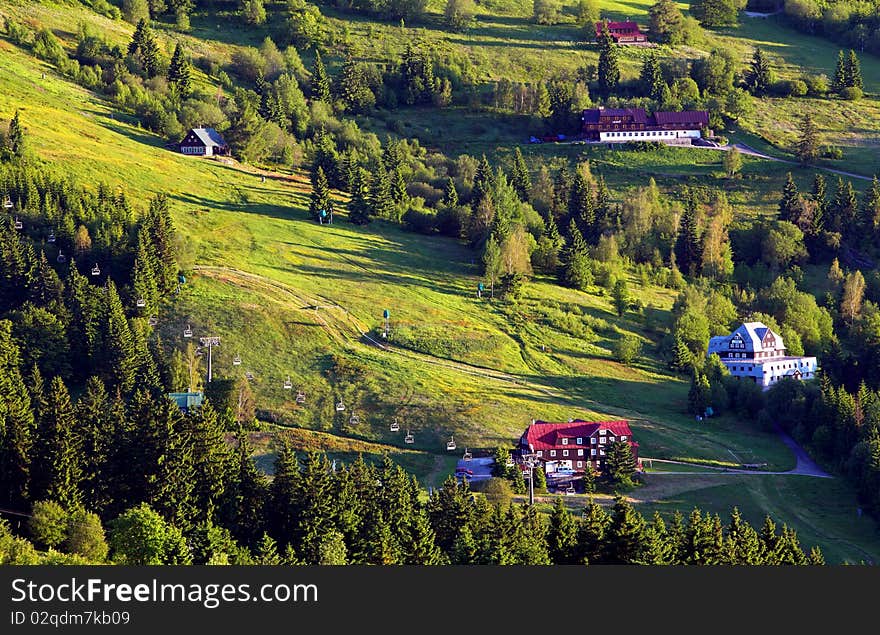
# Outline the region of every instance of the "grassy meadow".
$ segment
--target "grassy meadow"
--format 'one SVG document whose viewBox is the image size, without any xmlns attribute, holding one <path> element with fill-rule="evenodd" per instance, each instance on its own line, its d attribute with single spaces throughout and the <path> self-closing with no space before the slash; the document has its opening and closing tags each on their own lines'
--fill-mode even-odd
<svg viewBox="0 0 880 635">
<path fill-rule="evenodd" d="M 727 466 L 759 462 L 778 472 L 794 468 L 794 458 L 776 436 L 730 415 L 698 424 L 684 414 L 689 380 L 670 373 L 654 354 L 657 335 L 633 315 L 617 318 L 608 295 L 567 290 L 540 276 L 529 282 L 515 305 L 475 298 L 479 270 L 475 252 L 452 239 L 420 236 L 381 222 L 357 228 L 340 211 L 331 227 L 307 221 L 308 180 L 302 171 L 277 173 L 262 181 L 254 168 L 186 157 L 164 149 L 165 140 L 140 128 L 101 97 L 75 85 L 6 40 L 0 38 L 0 120 L 20 109 L 34 157 L 82 183 L 125 187 L 142 205 L 153 192 L 167 192 L 191 272 L 181 294 L 162 310 L 158 330 L 164 343 L 183 346 L 182 330 L 188 323 L 198 335 L 222 337 L 214 358 L 214 375 L 223 378 L 250 371 L 266 431 L 254 436 L 261 467 L 271 468 L 273 434 L 285 429 L 299 449 L 322 449 L 343 462 L 361 453 L 375 460 L 385 452 L 428 485 L 437 486 L 453 469 L 455 460 L 444 448 L 451 434 L 461 449 L 513 444 L 531 419 L 630 418 L 642 456 Z M 841 481 L 784 476 L 649 473 L 647 484 L 631 493 L 646 512 L 699 507 L 723 515 L 736 504 L 755 525 L 768 513 L 796 528 L 805 545 L 820 544 L 829 562 L 876 560 L 880 547 L 867 518 L 854 518 L 854 496 Z M 454 35 L 438 29 L 442 4 L 435 1 L 425 24 L 402 27 L 326 10 L 334 29 L 346 29 L 358 55 L 369 60 L 396 54 L 410 41 L 424 41 L 474 67 L 478 78 L 524 80 L 596 62 L 596 48 L 580 40 L 568 6 L 567 23 L 546 27 L 529 24 L 530 3 L 486 2 L 473 32 Z M 603 174 L 618 200 L 653 177 L 666 190 L 687 182 L 724 188 L 740 217 L 774 213 L 787 170 L 806 188 L 814 171 L 746 157 L 741 179 L 723 179 L 720 152 L 675 147 L 651 153 L 567 145 L 522 146 L 525 156 L 560 162 L 589 159 L 594 174 Z M 828 164 L 866 175 L 880 168 L 878 141 L 880 65 L 866 54 L 861 62 L 868 98 L 858 103 L 808 99 L 759 101 L 734 138 L 781 157 L 793 139 L 793 115 L 813 111 L 825 137 L 839 139 L 845 158 Z M 468 153 L 506 162 L 529 133 L 528 120 L 460 107 L 437 111 L 401 110 L 365 118 L 359 124 L 381 136 L 395 129 L 447 154 Z M 741 26 L 718 35 L 748 59 L 755 43 L 765 44 L 781 76 L 796 76 L 795 65 L 831 74 L 837 49 L 824 40 L 802 36 L 770 20 L 742 19 Z M 0 6 L 0 14 L 51 27 L 69 41 L 80 19 L 95 25 L 113 41 L 127 43 L 132 27 L 95 16 L 80 5 L 12 0 Z M 235 17 L 194 14 L 189 36 L 168 32 L 166 47 L 179 38 L 199 52 L 227 58 L 238 45 L 257 46 L 277 21 L 275 12 L 265 30 L 241 30 Z M 670 311 L 675 293 L 629 278 L 630 292 L 662 315 Z M 644 340 L 644 355 L 632 366 L 620 365 L 611 354 L 614 341 L 631 332 Z M 600 3 L 608 17 L 644 19 L 649 1 Z M 390 310 L 392 331 L 406 346 L 390 346 L 377 337 L 384 309 Z M 623 50 L 624 74 L 637 74 L 644 50 Z M 402 443 L 406 429 L 416 436 L 412 446 Z M 401 422 L 401 433 L 388 430 L 394 416 Z M 304 405 L 294 401 L 299 389 L 307 395 Z M 663 55 L 695 54 L 662 49 Z M 288 376 L 294 389 L 282 388 Z"/>
</svg>

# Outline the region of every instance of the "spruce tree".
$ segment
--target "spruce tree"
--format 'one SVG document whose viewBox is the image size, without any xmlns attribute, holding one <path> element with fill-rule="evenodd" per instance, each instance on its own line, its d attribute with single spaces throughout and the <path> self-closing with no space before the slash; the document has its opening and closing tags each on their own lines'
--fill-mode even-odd
<svg viewBox="0 0 880 635">
<path fill-rule="evenodd" d="M 778 206 L 779 212 L 779 219 L 782 220 L 792 222 L 792 219 L 797 215 L 799 194 L 797 186 L 793 179 L 791 171 L 786 174 L 786 182 L 783 189 L 781 198 Z"/>
<path fill-rule="evenodd" d="M 141 310 L 143 314 L 152 314 L 158 305 L 159 296 L 155 270 L 157 263 L 148 242 L 149 238 L 147 232 L 142 228 L 138 233 L 138 243 L 132 275 L 132 286 L 136 307 L 138 300 L 144 300 L 145 305 Z"/>
<path fill-rule="evenodd" d="M 77 432 L 73 405 L 68 390 L 61 378 L 56 376 L 52 379 L 47 397 L 45 412 L 41 413 L 32 472 L 34 486 L 33 499 L 55 501 L 68 511 L 81 506 L 83 499 L 81 488 L 83 477 L 82 468 L 83 456 Z"/>
<path fill-rule="evenodd" d="M 459 484 L 451 474 L 444 482 L 442 486 L 434 491 L 428 503 L 427 509 L 431 523 L 436 535 L 437 543 L 441 550 L 447 553 L 451 552 L 456 541 L 464 529 L 468 527 L 473 517 L 473 504 L 469 487 L 466 482 Z"/>
<path fill-rule="evenodd" d="M 640 513 L 623 497 L 617 495 L 611 514 L 611 520 L 608 527 L 607 554 L 609 564 L 636 564 L 643 560 L 647 544 L 646 523 Z"/>
<path fill-rule="evenodd" d="M 137 362 L 132 333 L 114 283 L 108 279 L 103 313 L 105 318 L 102 336 L 104 359 L 105 363 L 104 370 L 108 384 L 113 387 L 119 387 L 125 395 L 134 387 L 135 374 L 137 369 Z"/>
<path fill-rule="evenodd" d="M 311 185 L 312 183 L 312 191 L 310 195 L 309 212 L 313 220 L 324 222 L 328 222 L 332 219 L 333 205 L 330 195 L 330 187 L 325 172 L 321 165 L 317 165 L 312 172 Z"/>
<path fill-rule="evenodd" d="M 666 85 L 657 56 L 652 52 L 645 60 L 640 72 L 640 82 L 642 93 L 657 103 L 662 103 L 663 92 Z"/>
<path fill-rule="evenodd" d="M 832 86 L 834 92 L 839 93 L 844 89 L 848 87 L 847 68 L 847 61 L 843 50 L 839 50 Z"/>
<path fill-rule="evenodd" d="M 764 95 L 773 83 L 774 80 L 769 62 L 764 53 L 760 48 L 756 47 L 748 70 L 745 76 L 745 81 L 746 87 L 752 95 L 760 96 Z"/>
<path fill-rule="evenodd" d="M 394 202 L 391 196 L 391 185 L 388 173 L 381 165 L 377 170 L 371 184 L 368 201 L 369 206 L 373 215 L 379 218 L 391 219 L 394 206 Z"/>
<path fill-rule="evenodd" d="M 809 114 L 805 114 L 802 118 L 799 128 L 800 132 L 800 136 L 796 145 L 795 154 L 799 161 L 803 164 L 810 164 L 814 162 L 819 158 L 820 150 L 818 136 L 818 132 L 812 119 Z"/>
<path fill-rule="evenodd" d="M 858 212 L 858 201 L 851 181 L 844 181 L 842 177 L 838 177 L 837 187 L 834 201 L 830 205 L 830 216 L 826 224 L 832 231 L 837 231 L 848 237 L 852 232 L 856 223 Z"/>
<path fill-rule="evenodd" d="M 285 546 L 291 543 L 298 520 L 296 515 L 300 474 L 299 462 L 293 449 L 287 440 L 279 439 L 280 445 L 274 465 L 274 477 L 269 490 L 268 504 L 268 518 L 269 532 L 280 544 Z"/>
<path fill-rule="evenodd" d="M 232 482 L 224 493 L 225 499 L 222 511 L 222 515 L 238 540 L 249 547 L 253 547 L 265 530 L 265 509 L 268 491 L 267 477 L 256 466 L 251 456 L 251 448 L 246 431 L 239 431 L 238 436 L 238 445 L 234 461 Z"/>
<path fill-rule="evenodd" d="M 23 127 L 21 123 L 19 110 L 16 110 L 14 115 L 10 122 L 7 135 L 7 141 L 10 152 L 14 158 L 21 159 L 25 154 L 25 136 Z"/>
<path fill-rule="evenodd" d="M 151 78 L 159 75 L 160 65 L 160 48 L 154 36 L 148 27 L 145 27 L 143 38 L 140 44 L 139 54 L 143 70 L 147 78 Z"/>
<path fill-rule="evenodd" d="M 568 215 L 569 221 L 574 221 L 585 241 L 590 242 L 595 236 L 596 223 L 594 202 L 592 190 L 582 172 L 578 169 L 572 181 L 569 194 L 568 209 Z"/>
<path fill-rule="evenodd" d="M 599 46 L 598 77 L 599 92 L 606 97 L 612 94 L 616 89 L 620 80 L 620 72 L 616 47 L 608 29 L 607 21 L 602 23 L 600 33 L 597 39 Z"/>
<path fill-rule="evenodd" d="M 31 458 L 34 421 L 30 397 L 19 369 L 20 358 L 19 351 L 12 336 L 12 323 L 3 319 L 0 323 L 0 506 L 23 511 L 27 509 L 31 474 Z"/>
<path fill-rule="evenodd" d="M 679 332 L 675 330 L 672 351 L 672 356 L 671 365 L 673 369 L 679 372 L 684 372 L 692 368 L 693 364 L 693 355 Z"/>
<path fill-rule="evenodd" d="M 597 503 L 591 497 L 582 515 L 582 520 L 578 529 L 577 546 L 577 562 L 584 564 L 608 564 L 606 552 L 606 542 L 611 522 L 611 518 L 602 506 Z"/>
<path fill-rule="evenodd" d="M 531 182 L 528 169 L 523 156 L 518 146 L 515 150 L 514 161 L 511 177 L 511 184 L 516 191 L 520 199 L 526 202 L 529 200 L 531 188 Z"/>
<path fill-rule="evenodd" d="M 117 493 L 112 486 L 114 480 L 111 471 L 111 455 L 113 444 L 123 442 L 115 436 L 116 422 L 111 417 L 110 399 L 105 387 L 100 378 L 94 376 L 87 379 L 85 391 L 76 404 L 77 433 L 80 440 L 83 459 L 83 475 L 82 488 L 85 508 L 102 513 Z"/>
<path fill-rule="evenodd" d="M 372 210 L 369 198 L 370 192 L 370 178 L 364 167 L 359 167 L 356 171 L 352 187 L 351 196 L 348 204 L 349 214 L 348 218 L 349 222 L 359 225 L 365 225 L 372 221 Z"/>
<path fill-rule="evenodd" d="M 846 87 L 855 88 L 862 90 L 863 88 L 863 81 L 861 73 L 859 60 L 854 50 L 850 49 L 849 53 L 846 59 L 844 75 Z"/>
<path fill-rule="evenodd" d="M 438 565 L 443 563 L 444 557 L 435 541 L 435 533 L 425 512 L 420 509 L 411 515 L 409 524 L 402 540 L 402 548 L 404 555 L 404 564 L 413 565 Z"/>
<path fill-rule="evenodd" d="M 825 178 L 821 173 L 817 173 L 814 178 L 811 194 L 811 198 L 816 204 L 816 209 L 812 221 L 812 232 L 814 235 L 819 233 L 824 226 L 825 219 L 828 209 L 827 190 L 827 186 Z"/>
<path fill-rule="evenodd" d="M 708 379 L 705 375 L 695 368 L 692 373 L 691 384 L 688 395 L 688 413 L 695 415 L 702 416 L 709 404 L 711 391 Z"/>
<path fill-rule="evenodd" d="M 566 285 L 576 289 L 585 290 L 593 281 L 592 271 L 589 256 L 588 247 L 575 222 L 571 220 L 569 224 L 569 244 L 565 251 L 563 260 L 564 264 L 562 272 L 563 276 L 563 281 Z"/>
<path fill-rule="evenodd" d="M 322 537 L 332 528 L 333 512 L 330 496 L 332 489 L 329 463 L 326 455 L 315 452 L 308 452 L 303 463 L 295 494 L 293 512 L 297 518 L 291 542 L 295 547 L 301 559 L 313 565 L 319 561 Z"/>
<path fill-rule="evenodd" d="M 191 69 L 190 64 L 183 51 L 179 42 L 175 48 L 170 64 L 167 76 L 169 85 L 174 89 L 179 96 L 184 97 L 188 96 L 191 90 Z"/>
<path fill-rule="evenodd" d="M 550 518 L 546 539 L 550 559 L 555 564 L 577 564 L 575 559 L 577 540 L 577 526 L 569 511 L 565 507 L 561 497 L 557 497 Z"/>
<path fill-rule="evenodd" d="M 859 223 L 862 233 L 863 239 L 870 244 L 878 244 L 876 243 L 880 230 L 880 179 L 875 175 L 870 186 L 866 189 L 861 203 Z"/>
<path fill-rule="evenodd" d="M 630 487 L 637 467 L 629 442 L 625 441 L 616 440 L 607 445 L 606 456 L 603 468 L 603 480 L 613 487 Z"/>
<path fill-rule="evenodd" d="M 452 177 L 448 177 L 444 191 L 443 203 L 449 208 L 453 208 L 457 206 L 459 202 L 458 194 L 456 188 L 455 183 Z"/>
<path fill-rule="evenodd" d="M 700 237 L 698 232 L 696 203 L 691 196 L 686 205 L 680 221 L 674 250 L 677 264 L 684 272 L 693 275 L 700 261 L 702 251 Z"/>
<path fill-rule="evenodd" d="M 184 432 L 187 442 L 192 448 L 192 458 L 194 477 L 194 503 L 197 521 L 215 521 L 215 513 L 221 505 L 225 493 L 233 478 L 233 466 L 234 458 L 225 440 L 225 434 L 215 410 L 208 400 L 200 408 L 187 414 L 184 424 Z"/>
<path fill-rule="evenodd" d="M 396 166 L 392 173 L 390 188 L 391 186 L 391 197 L 394 203 L 399 205 L 408 201 L 409 196 L 407 190 L 407 185 L 403 174 L 403 170 L 401 166 Z"/>
<path fill-rule="evenodd" d="M 311 95 L 312 100 L 317 101 L 322 101 L 329 104 L 331 99 L 330 88 L 330 80 L 323 62 L 319 51 L 316 50 L 314 63 L 312 72 Z"/>
</svg>

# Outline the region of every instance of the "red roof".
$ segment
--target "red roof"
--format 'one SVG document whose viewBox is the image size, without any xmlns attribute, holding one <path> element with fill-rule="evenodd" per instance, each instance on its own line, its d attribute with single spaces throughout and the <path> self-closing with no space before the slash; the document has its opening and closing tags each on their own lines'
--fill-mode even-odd
<svg viewBox="0 0 880 635">
<path fill-rule="evenodd" d="M 607 21 L 608 32 L 612 34 L 619 32 L 623 32 L 629 34 L 640 34 L 639 25 L 633 21 L 623 21 L 617 22 Z M 596 31 L 597 37 L 601 32 L 603 21 L 596 22 Z"/>
<path fill-rule="evenodd" d="M 672 124 L 700 124 L 705 127 L 708 126 L 709 117 L 708 116 L 708 111 L 678 111 L 676 112 L 655 112 L 653 117 L 657 125 Z"/>
<path fill-rule="evenodd" d="M 587 438 L 592 436 L 600 430 L 605 430 L 616 436 L 626 435 L 629 441 L 633 436 L 627 421 L 622 420 L 617 421 L 588 422 L 580 420 L 575 420 L 567 423 L 553 423 L 537 421 L 530 425 L 524 434 L 523 439 L 532 451 L 554 449 L 562 447 L 561 438 Z M 638 446 L 633 441 L 631 445 Z"/>
</svg>

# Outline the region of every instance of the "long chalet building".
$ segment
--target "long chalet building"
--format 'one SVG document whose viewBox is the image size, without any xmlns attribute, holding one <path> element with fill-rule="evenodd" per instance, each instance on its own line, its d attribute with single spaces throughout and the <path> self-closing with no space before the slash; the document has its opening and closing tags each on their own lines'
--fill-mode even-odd
<svg viewBox="0 0 880 635">
<path fill-rule="evenodd" d="M 708 127 L 709 116 L 707 111 L 656 112 L 649 116 L 643 108 L 601 108 L 583 110 L 582 116 L 582 137 L 588 140 L 609 143 L 622 143 L 634 141 L 656 141 L 672 144 L 689 144 L 695 139 L 701 138 L 703 130 Z"/>
<path fill-rule="evenodd" d="M 606 24 L 610 35 L 613 41 L 618 44 L 637 43 L 643 43 L 648 41 L 647 35 L 641 32 L 637 23 L 633 21 L 627 20 L 625 21 L 598 21 L 595 25 L 597 39 L 600 37 L 603 24 Z"/>
<path fill-rule="evenodd" d="M 581 420 L 573 420 L 566 423 L 555 423 L 535 421 L 527 428 L 520 440 L 520 454 L 534 454 L 542 462 L 546 474 L 550 476 L 561 471 L 583 474 L 589 464 L 596 471 L 602 472 L 608 444 L 616 440 L 628 442 L 634 458 L 638 463 L 638 443 L 633 440 L 632 433 L 626 421 L 612 421 L 588 422 Z"/>
</svg>

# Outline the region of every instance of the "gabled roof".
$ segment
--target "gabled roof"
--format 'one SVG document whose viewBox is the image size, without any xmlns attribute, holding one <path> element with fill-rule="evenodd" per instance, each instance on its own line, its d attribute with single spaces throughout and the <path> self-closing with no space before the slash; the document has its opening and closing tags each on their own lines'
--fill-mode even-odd
<svg viewBox="0 0 880 635">
<path fill-rule="evenodd" d="M 647 115 L 644 109 L 640 108 L 600 108 L 594 109 L 587 109 L 582 112 L 582 121 L 593 123 L 598 123 L 600 117 L 632 117 L 636 123 L 647 123 L 648 119 Z"/>
<path fill-rule="evenodd" d="M 212 128 L 195 128 L 191 130 L 206 147 L 221 147 L 227 145 L 221 134 Z"/>
<path fill-rule="evenodd" d="M 680 111 L 676 112 L 655 112 L 653 118 L 657 125 L 670 124 L 680 124 L 699 123 L 707 127 L 709 119 L 708 111 Z"/>
<path fill-rule="evenodd" d="M 765 350 L 763 343 L 764 338 L 769 334 L 775 338 L 775 344 L 771 350 L 785 350 L 783 339 L 761 322 L 745 322 L 728 336 L 718 336 L 710 338 L 708 354 L 730 350 L 749 352 L 760 352 Z M 745 347 L 732 349 L 729 343 L 738 337 L 743 341 Z"/>
<path fill-rule="evenodd" d="M 588 422 L 580 420 L 576 420 L 566 423 L 557 423 L 536 421 L 528 427 L 523 436 L 523 440 L 533 451 L 555 449 L 562 447 L 561 438 L 589 438 L 601 430 L 605 430 L 616 436 L 626 435 L 631 440 L 632 434 L 627 421 L 621 420 L 615 421 Z M 637 446 L 638 444 L 631 441 L 631 445 Z"/>
<path fill-rule="evenodd" d="M 625 30 L 629 31 L 640 32 L 638 24 L 633 21 L 628 20 L 626 21 L 608 21 L 607 23 L 609 32 L 613 33 L 614 31 Z M 597 34 L 601 32 L 601 28 L 604 21 L 600 21 L 596 23 L 596 30 Z"/>
</svg>

